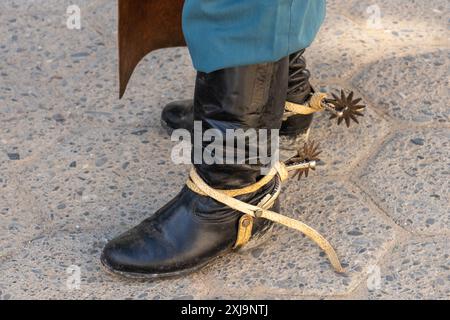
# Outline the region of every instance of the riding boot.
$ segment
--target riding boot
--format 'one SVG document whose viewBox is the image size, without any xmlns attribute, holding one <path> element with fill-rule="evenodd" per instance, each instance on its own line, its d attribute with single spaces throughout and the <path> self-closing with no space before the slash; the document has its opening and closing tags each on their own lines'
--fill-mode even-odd
<svg viewBox="0 0 450 320">
<path fill-rule="evenodd" d="M 286 101 L 298 104 L 305 104 L 314 92 L 309 80 L 310 78 L 310 72 L 306 67 L 306 61 L 303 55 L 305 51 L 305 49 L 290 55 L 289 72 L 289 81 Z M 280 134 L 293 137 L 300 135 L 307 135 L 313 119 L 313 114 L 308 115 L 295 115 L 285 118 L 281 126 Z"/>
<path fill-rule="evenodd" d="M 211 73 L 197 72 L 193 116 L 196 123 L 192 137 L 194 144 L 192 149 L 193 171 L 186 185 L 177 195 L 158 211 L 135 227 L 110 241 L 104 249 L 101 258 L 102 264 L 108 271 L 124 276 L 136 278 L 154 278 L 174 276 L 188 273 L 203 267 L 217 257 L 240 247 L 250 239 L 259 239 L 272 227 L 272 221 L 256 217 L 249 222 L 243 212 L 232 208 L 201 190 L 195 182 L 195 177 L 223 196 L 230 196 L 247 204 L 267 209 L 278 211 L 278 202 L 279 184 L 276 179 L 268 179 L 263 170 L 267 163 L 258 157 L 264 149 L 268 159 L 272 157 L 269 137 L 256 145 L 257 158 L 252 158 L 254 154 L 247 147 L 256 147 L 246 140 L 243 149 L 234 144 L 236 136 L 228 138 L 227 132 L 241 129 L 245 131 L 251 129 L 259 132 L 275 130 L 281 127 L 288 81 L 288 57 L 276 62 L 222 69 Z M 208 164 L 201 156 L 210 149 L 210 141 L 195 141 L 196 134 L 204 134 L 212 131 L 225 137 L 220 145 L 228 152 L 242 152 L 244 161 L 229 163 L 221 160 L 216 151 L 213 155 L 218 160 Z M 251 233 L 247 232 L 251 222 Z M 234 160 L 240 158 L 232 154 Z"/>
<path fill-rule="evenodd" d="M 289 60 L 289 73 L 288 88 L 286 100 L 290 102 L 301 104 L 305 103 L 313 92 L 311 85 L 309 81 L 310 77 L 310 73 L 306 66 L 306 61 L 303 55 L 305 51 L 304 49 L 290 55 Z M 170 133 L 175 129 L 185 129 L 191 131 L 193 123 L 193 100 L 182 100 L 169 103 L 164 108 L 161 115 L 161 125 Z M 313 119 L 313 115 L 294 115 L 284 120 L 279 135 L 292 137 L 300 135 L 306 135 Z"/>
</svg>

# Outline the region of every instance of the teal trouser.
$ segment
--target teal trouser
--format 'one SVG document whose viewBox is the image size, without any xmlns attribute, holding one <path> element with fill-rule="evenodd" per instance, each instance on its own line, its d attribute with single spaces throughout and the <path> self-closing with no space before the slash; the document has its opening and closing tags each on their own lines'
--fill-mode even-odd
<svg viewBox="0 0 450 320">
<path fill-rule="evenodd" d="M 315 37 L 325 17 L 326 0 L 186 0 L 183 13 L 183 30 L 194 66 L 198 71 L 210 72 L 229 67 L 276 61 L 292 53 L 309 46 Z"/>
</svg>

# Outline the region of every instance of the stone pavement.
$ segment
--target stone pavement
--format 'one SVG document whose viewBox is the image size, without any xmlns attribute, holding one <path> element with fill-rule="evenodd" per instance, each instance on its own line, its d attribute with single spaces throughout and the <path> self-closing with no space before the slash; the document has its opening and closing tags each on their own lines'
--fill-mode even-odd
<svg viewBox="0 0 450 320">
<path fill-rule="evenodd" d="M 327 21 L 307 55 L 315 86 L 325 88 L 348 87 L 363 96 L 369 107 L 361 125 L 349 130 L 330 124 L 323 115 L 317 119 L 312 135 L 323 142 L 322 162 L 318 170 L 307 180 L 289 182 L 284 193 L 283 213 L 296 217 L 316 228 L 332 242 L 349 270 L 344 276 L 335 274 L 318 248 L 300 234 L 278 227 L 266 245 L 256 249 L 223 257 L 205 269 L 185 278 L 152 282 L 130 281 L 112 277 L 100 270 L 99 255 L 106 241 L 142 220 L 174 196 L 185 181 L 188 167 L 171 165 L 170 151 L 173 144 L 159 124 L 160 111 L 166 102 L 192 96 L 194 73 L 186 48 L 176 48 L 155 52 L 148 56 L 134 75 L 125 99 L 118 101 L 116 39 L 116 0 L 1 0 L 0 8 L 0 299 L 63 299 L 67 298 L 108 299 L 256 298 L 405 299 L 450 299 L 450 194 L 449 19 L 448 0 L 330 0 Z M 82 30 L 67 30 L 65 12 L 70 3 L 81 7 Z M 75 290 L 66 269 L 73 265 L 80 267 L 81 285 Z"/>
</svg>

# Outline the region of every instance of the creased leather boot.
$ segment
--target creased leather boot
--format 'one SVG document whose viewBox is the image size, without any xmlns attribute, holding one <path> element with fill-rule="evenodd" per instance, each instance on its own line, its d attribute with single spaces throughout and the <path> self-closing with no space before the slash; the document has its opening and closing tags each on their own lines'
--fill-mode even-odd
<svg viewBox="0 0 450 320">
<path fill-rule="evenodd" d="M 310 82 L 310 73 L 306 66 L 306 61 L 303 55 L 305 51 L 304 49 L 289 55 L 289 76 L 286 100 L 290 102 L 301 104 L 305 103 L 313 92 Z M 191 131 L 193 123 L 193 100 L 182 100 L 169 103 L 164 108 L 161 115 L 161 125 L 170 133 L 175 129 L 185 129 Z M 280 135 L 293 137 L 299 135 L 306 134 L 310 126 L 313 119 L 313 115 L 295 115 L 285 120 L 280 130 Z"/>
<path fill-rule="evenodd" d="M 232 250 L 236 243 L 240 221 L 243 214 L 209 197 L 198 194 L 185 186 L 178 195 L 153 215 L 135 227 L 109 242 L 104 249 L 100 261 L 110 272 L 134 278 L 155 278 L 182 275 L 196 270 L 209 263 L 215 258 Z M 224 132 L 228 129 L 279 129 L 281 125 L 288 81 L 288 57 L 277 62 L 230 68 L 206 74 L 198 72 L 194 100 L 194 119 L 201 122 L 203 131 L 213 129 Z M 262 165 L 259 161 L 255 164 L 194 164 L 195 171 L 210 187 L 223 190 L 240 189 L 254 184 L 262 179 L 261 171 Z M 274 180 L 255 191 L 235 197 L 249 204 L 258 205 L 279 187 Z M 268 219 L 254 218 L 253 237 L 262 236 L 273 224 Z M 210 142 L 203 142 L 193 147 L 193 159 L 197 150 L 204 151 Z M 271 204 L 271 210 L 278 210 L 278 202 Z"/>
<path fill-rule="evenodd" d="M 302 50 L 298 52 L 290 55 L 289 72 L 289 81 L 286 101 L 299 104 L 303 104 L 308 101 L 312 93 L 314 92 L 309 81 L 310 77 L 310 73 L 306 66 L 306 61 L 303 55 L 306 50 Z M 280 130 L 280 134 L 293 137 L 302 134 L 307 134 L 313 119 L 313 115 L 295 115 L 283 120 L 282 126 Z"/>
</svg>

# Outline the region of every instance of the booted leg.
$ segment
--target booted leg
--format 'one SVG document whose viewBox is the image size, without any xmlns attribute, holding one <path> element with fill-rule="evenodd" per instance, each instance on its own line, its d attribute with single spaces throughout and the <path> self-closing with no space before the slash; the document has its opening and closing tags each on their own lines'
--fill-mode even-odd
<svg viewBox="0 0 450 320">
<path fill-rule="evenodd" d="M 305 51 L 304 49 L 290 55 L 289 60 L 289 75 L 288 88 L 286 100 L 290 102 L 301 104 L 305 103 L 310 97 L 312 90 L 309 80 L 310 78 L 310 73 L 306 68 L 306 62 L 303 56 Z M 182 100 L 169 103 L 164 108 L 161 115 L 162 124 L 170 134 L 173 129 L 183 129 L 192 130 L 193 120 L 193 100 Z M 312 115 L 302 116 L 304 115 L 296 115 L 286 119 L 283 124 L 280 130 L 280 135 L 284 135 L 293 137 L 298 135 L 302 135 L 306 134 L 311 124 L 313 117 Z"/>
<path fill-rule="evenodd" d="M 184 187 L 179 194 L 166 205 L 136 227 L 109 242 L 102 253 L 101 261 L 109 271 L 125 276 L 141 278 L 153 278 L 180 275 L 199 269 L 218 256 L 232 250 L 236 243 L 242 213 L 227 206 L 188 187 Z M 223 133 L 227 129 L 278 129 L 281 125 L 284 102 L 287 88 L 288 58 L 278 62 L 225 69 L 207 74 L 199 72 L 196 83 L 194 118 L 202 123 L 202 130 L 215 129 Z M 261 163 L 253 164 L 218 165 L 195 164 L 196 173 L 211 187 L 224 190 L 243 188 L 254 184 L 261 179 Z M 279 185 L 276 180 L 271 180 L 255 191 L 248 191 L 234 197 L 247 203 L 277 210 L 277 202 L 267 202 L 267 196 L 279 192 Z M 254 218 L 253 235 L 264 233 L 271 225 L 270 220 Z M 200 145 L 201 151 L 207 146 Z"/>
</svg>

